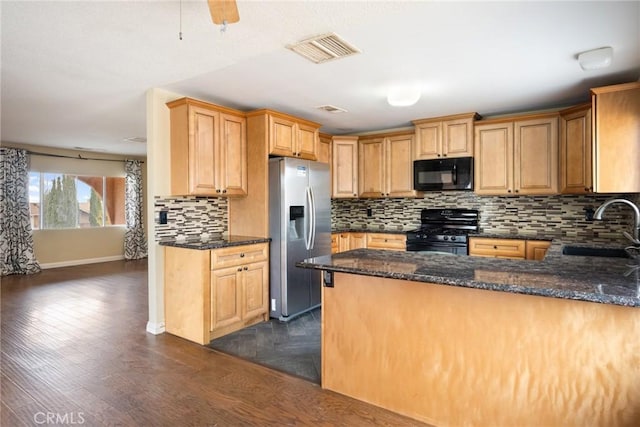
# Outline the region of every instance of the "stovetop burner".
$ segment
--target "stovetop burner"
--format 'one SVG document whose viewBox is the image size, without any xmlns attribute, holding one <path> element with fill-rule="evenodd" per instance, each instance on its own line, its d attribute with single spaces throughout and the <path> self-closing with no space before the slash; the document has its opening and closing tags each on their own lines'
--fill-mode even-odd
<svg viewBox="0 0 640 427">
<path fill-rule="evenodd" d="M 421 212 L 421 225 L 418 229 L 407 232 L 407 250 L 433 250 L 431 246 L 437 247 L 441 251 L 444 246 L 466 248 L 468 234 L 474 234 L 478 232 L 478 221 L 479 215 L 477 210 L 463 209 L 423 209 Z"/>
</svg>

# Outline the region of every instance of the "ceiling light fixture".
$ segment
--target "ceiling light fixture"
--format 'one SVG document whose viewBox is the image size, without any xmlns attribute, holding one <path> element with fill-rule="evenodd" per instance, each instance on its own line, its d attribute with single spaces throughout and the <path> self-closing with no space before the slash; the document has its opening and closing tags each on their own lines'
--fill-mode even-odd
<svg viewBox="0 0 640 427">
<path fill-rule="evenodd" d="M 388 91 L 387 97 L 387 101 L 389 105 L 398 107 L 409 106 L 414 105 L 420 99 L 421 95 L 421 91 L 419 87 L 415 86 L 392 86 Z"/>
<path fill-rule="evenodd" d="M 612 55 L 613 51 L 611 47 L 604 47 L 580 53 L 577 58 L 580 65 L 583 70 L 592 70 L 605 68 L 611 65 L 612 61 Z"/>
</svg>

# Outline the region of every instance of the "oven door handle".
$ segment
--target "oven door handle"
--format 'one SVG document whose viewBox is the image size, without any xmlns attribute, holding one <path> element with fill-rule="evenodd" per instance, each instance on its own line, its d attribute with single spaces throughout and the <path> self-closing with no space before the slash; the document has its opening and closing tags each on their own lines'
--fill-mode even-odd
<svg viewBox="0 0 640 427">
<path fill-rule="evenodd" d="M 457 166 L 454 162 L 452 169 L 452 181 L 453 185 L 457 185 L 458 178 L 457 175 Z"/>
</svg>

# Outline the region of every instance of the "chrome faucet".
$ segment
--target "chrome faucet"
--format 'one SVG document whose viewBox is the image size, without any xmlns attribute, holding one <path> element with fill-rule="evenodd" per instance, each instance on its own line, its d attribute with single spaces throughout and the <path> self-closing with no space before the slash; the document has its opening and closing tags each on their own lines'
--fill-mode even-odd
<svg viewBox="0 0 640 427">
<path fill-rule="evenodd" d="M 625 204 L 632 208 L 634 215 L 634 226 L 632 235 L 626 232 L 623 232 L 624 235 L 636 245 L 640 245 L 639 235 L 640 231 L 640 209 L 635 204 L 630 201 L 626 199 L 610 199 L 597 208 L 593 216 L 594 219 L 598 220 L 602 220 L 602 216 L 607 207 L 611 205 L 616 203 L 620 203 Z"/>
</svg>

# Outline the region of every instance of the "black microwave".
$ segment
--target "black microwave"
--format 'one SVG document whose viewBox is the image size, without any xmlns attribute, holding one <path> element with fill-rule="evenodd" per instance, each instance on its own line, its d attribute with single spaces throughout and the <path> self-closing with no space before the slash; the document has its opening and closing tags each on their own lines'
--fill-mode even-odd
<svg viewBox="0 0 640 427">
<path fill-rule="evenodd" d="M 459 158 L 448 158 L 428 160 L 416 160 L 413 165 L 414 179 L 414 190 L 419 191 L 437 191 L 460 190 L 473 190 L 473 157 L 463 157 Z"/>
</svg>

